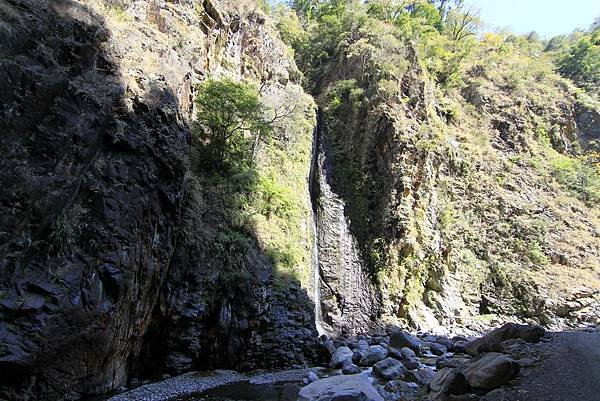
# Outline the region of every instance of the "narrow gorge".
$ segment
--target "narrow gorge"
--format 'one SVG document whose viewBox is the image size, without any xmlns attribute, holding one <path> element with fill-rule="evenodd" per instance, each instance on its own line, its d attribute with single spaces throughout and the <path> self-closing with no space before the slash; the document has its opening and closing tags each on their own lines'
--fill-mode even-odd
<svg viewBox="0 0 600 401">
<path fill-rule="evenodd" d="M 311 0 L 286 3 L 255 0 L 0 0 L 0 309 L 0 401 L 181 401 L 185 400 L 298 401 L 366 400 L 370 401 L 463 400 L 500 401 L 530 391 L 529 401 L 547 401 L 539 387 L 562 352 L 570 351 L 569 374 L 594 377 L 600 311 L 600 97 L 593 62 L 600 52 L 599 26 L 551 39 L 505 32 L 488 32 L 462 1 L 416 0 Z M 566 391 L 592 392 L 575 381 Z"/>
</svg>

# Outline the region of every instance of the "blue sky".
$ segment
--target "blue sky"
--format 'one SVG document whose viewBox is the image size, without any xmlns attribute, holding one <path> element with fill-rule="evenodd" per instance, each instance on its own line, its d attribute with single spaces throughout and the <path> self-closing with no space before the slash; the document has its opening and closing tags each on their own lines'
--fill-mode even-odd
<svg viewBox="0 0 600 401">
<path fill-rule="evenodd" d="M 531 31 L 536 31 L 544 37 L 550 37 L 560 34 L 569 33 L 577 28 L 588 28 L 596 16 L 600 16 L 600 0 L 466 0 L 467 3 L 473 5 L 481 10 L 481 17 L 488 25 L 488 29 L 495 27 L 508 28 L 517 33 L 527 33 Z"/>
</svg>

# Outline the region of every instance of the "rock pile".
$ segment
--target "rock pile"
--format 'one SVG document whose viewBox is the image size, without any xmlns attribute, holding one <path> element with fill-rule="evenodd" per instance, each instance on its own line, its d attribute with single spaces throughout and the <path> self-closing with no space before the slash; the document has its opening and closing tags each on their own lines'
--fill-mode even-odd
<svg viewBox="0 0 600 401">
<path fill-rule="evenodd" d="M 336 400 L 353 401 L 401 401 L 428 397 L 432 401 L 479 400 L 487 393 L 504 385 L 517 376 L 522 363 L 528 362 L 527 358 L 521 361 L 515 351 L 519 344 L 539 342 L 545 333 L 540 326 L 525 326 L 509 323 L 480 338 L 470 340 L 459 336 L 451 338 L 426 334 L 415 336 L 396 328 L 387 335 L 370 337 L 360 336 L 335 342 L 329 341 L 330 367 L 340 370 L 341 375 L 315 381 L 303 388 L 299 400 L 330 401 Z"/>
</svg>

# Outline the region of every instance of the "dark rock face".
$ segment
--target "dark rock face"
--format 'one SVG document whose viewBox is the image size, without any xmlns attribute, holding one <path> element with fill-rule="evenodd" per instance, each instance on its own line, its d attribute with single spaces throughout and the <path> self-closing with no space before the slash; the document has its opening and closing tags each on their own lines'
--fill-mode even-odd
<svg viewBox="0 0 600 401">
<path fill-rule="evenodd" d="M 304 365 L 318 353 L 311 303 L 304 290 L 294 283 L 280 290 L 273 287 L 272 265 L 256 242 L 240 257 L 253 275 L 249 281 L 227 279 L 211 245 L 216 232 L 218 215 L 202 219 L 193 218 L 199 206 L 210 212 L 210 201 L 200 206 L 192 197 L 194 183 L 186 179 L 186 162 L 190 148 L 190 131 L 186 121 L 191 111 L 192 80 L 208 74 L 201 62 L 171 63 L 165 75 L 145 73 L 141 68 L 122 71 L 123 52 L 103 16 L 93 12 L 96 2 L 87 7 L 70 0 L 6 0 L 0 8 L 0 154 L 0 314 L 0 400 L 45 399 L 76 399 L 83 395 L 101 393 L 126 385 L 129 377 L 183 371 L 193 368 L 228 367 L 245 368 Z M 227 41 L 229 21 L 205 0 L 207 31 L 215 30 L 206 41 Z M 250 36 L 238 20 L 237 32 L 247 38 L 234 43 L 248 43 Z M 210 43 L 206 47 L 215 53 L 224 50 Z M 142 32 L 150 42 L 153 31 Z M 159 30 L 169 26 L 162 20 Z M 146 3 L 135 4 L 141 11 Z"/>
<path fill-rule="evenodd" d="M 585 150 L 591 150 L 600 151 L 600 111 L 587 107 L 580 103 L 576 103 L 575 108 L 575 117 L 577 128 L 579 142 Z"/>
<path fill-rule="evenodd" d="M 332 150 L 328 142 L 324 125 L 319 121 L 316 142 L 318 147 L 313 164 L 312 191 L 313 204 L 315 209 L 318 250 L 318 265 L 321 280 L 316 284 L 321 286 L 322 312 L 324 322 L 333 333 L 356 333 L 369 328 L 378 315 L 379 301 L 357 239 L 351 231 L 344 199 L 336 192 Z"/>
<path fill-rule="evenodd" d="M 3 190 L 0 196 L 0 299 L 0 399 L 23 398 L 29 392 L 51 399 L 108 390 L 125 384 L 128 361 L 139 352 L 142 336 L 149 324 L 152 309 L 170 263 L 176 244 L 175 222 L 183 194 L 184 158 L 188 148 L 188 132 L 178 121 L 177 102 L 164 83 L 147 81 L 147 93 L 130 99 L 116 74 L 118 66 L 106 49 L 108 35 L 101 18 L 83 6 L 69 1 L 12 0 L 3 3 L 1 16 L 13 34 L 10 40 L 2 41 L 0 66 L 1 128 L 0 148 L 2 152 L 0 182 Z"/>
</svg>

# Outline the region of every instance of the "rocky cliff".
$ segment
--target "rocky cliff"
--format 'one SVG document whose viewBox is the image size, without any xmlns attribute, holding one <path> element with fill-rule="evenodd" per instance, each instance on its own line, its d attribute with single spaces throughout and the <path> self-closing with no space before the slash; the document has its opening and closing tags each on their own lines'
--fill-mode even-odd
<svg viewBox="0 0 600 401">
<path fill-rule="evenodd" d="M 492 322 L 512 319 L 539 322 L 556 329 L 598 323 L 600 250 L 597 172 L 579 160 L 595 144 L 597 105 L 565 79 L 555 74 L 547 61 L 535 63 L 515 50 L 498 56 L 484 42 L 481 52 L 463 66 L 463 81 L 454 87 L 438 83 L 427 67 L 432 61 L 414 41 L 396 39 L 404 34 L 383 23 L 367 19 L 356 10 L 340 17 L 341 31 L 329 59 L 309 68 L 313 90 L 323 111 L 323 123 L 329 145 L 331 191 L 336 192 L 355 252 L 354 269 L 361 272 L 352 282 L 361 283 L 360 277 L 369 277 L 379 299 L 366 297 L 362 291 L 350 290 L 348 294 L 362 294 L 345 303 L 367 302 L 362 308 L 375 322 L 408 325 L 421 330 L 443 330 L 455 326 L 480 329 Z M 324 296 L 324 312 L 333 321 L 338 312 L 326 304 L 336 296 Z M 324 292 L 340 278 L 328 278 L 327 267 L 322 263 Z M 334 233 L 327 215 L 322 216 L 325 225 Z M 323 246 L 331 246 L 331 236 Z"/>
<path fill-rule="evenodd" d="M 119 388 L 133 377 L 209 367 L 261 367 L 302 365 L 315 356 L 312 344 L 316 337 L 311 300 L 299 284 L 309 282 L 310 250 L 310 207 L 307 183 L 315 108 L 296 83 L 298 72 L 263 15 L 253 4 L 211 1 L 78 1 L 10 0 L 0 3 L 1 150 L 0 287 L 0 399 L 74 399 Z M 260 148 L 259 173 L 299 196 L 291 201 L 295 213 L 285 227 L 294 234 L 276 244 L 276 239 L 284 225 L 259 213 L 240 226 L 229 202 L 231 194 L 193 169 L 190 157 L 193 141 L 190 128 L 194 113 L 194 87 L 204 78 L 223 76 L 252 79 L 262 86 L 263 101 L 276 107 L 284 97 L 296 103 L 295 112 L 275 129 L 277 141 Z M 307 258 L 292 262 L 297 270 L 282 271 L 278 250 L 286 246 L 292 240 L 297 254 Z M 266 168 L 278 162 L 280 169 Z"/>
<path fill-rule="evenodd" d="M 507 40 L 500 51 L 484 40 L 461 70 L 461 83 L 452 85 L 435 76 L 433 47 L 350 6 L 343 33 L 332 18 L 322 38 L 333 41 L 302 62 L 306 79 L 293 62 L 293 51 L 279 40 L 273 21 L 253 1 L 197 0 L 4 0 L 0 5 L 0 185 L 0 399 L 73 399 L 107 392 L 143 379 L 199 369 L 227 368 L 246 369 L 306 366 L 320 359 L 317 330 L 336 336 L 354 335 L 392 324 L 437 332 L 459 327 L 478 331 L 493 322 L 509 319 L 538 322 L 555 329 L 600 323 L 600 224 L 598 174 L 585 159 L 598 147 L 598 104 L 543 62 L 537 64 Z M 250 170 L 227 172 L 203 169 L 195 135 L 196 87 L 208 78 L 253 81 L 268 112 L 287 111 L 275 121 L 271 137 L 256 141 Z M 311 88 L 315 101 L 300 86 Z"/>
</svg>

